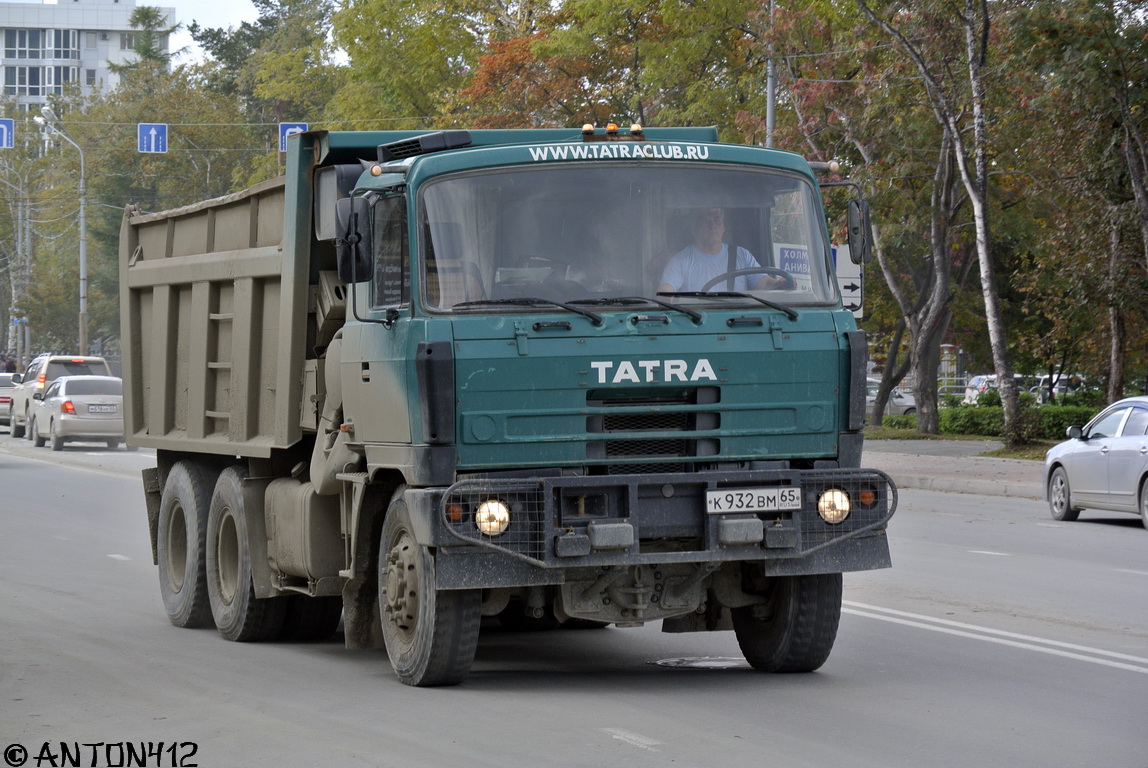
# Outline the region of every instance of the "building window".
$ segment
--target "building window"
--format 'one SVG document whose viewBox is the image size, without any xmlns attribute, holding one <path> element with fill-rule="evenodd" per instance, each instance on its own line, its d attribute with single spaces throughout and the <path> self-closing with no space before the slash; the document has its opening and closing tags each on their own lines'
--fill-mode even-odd
<svg viewBox="0 0 1148 768">
<path fill-rule="evenodd" d="M 97 46 L 97 37 L 96 32 L 85 32 L 85 48 L 89 50 L 94 50 Z"/>
<path fill-rule="evenodd" d="M 134 36 L 129 33 L 121 33 L 120 38 L 120 50 L 134 50 Z"/>
<path fill-rule="evenodd" d="M 79 40 L 79 30 L 51 30 L 52 50 L 51 58 L 58 59 L 80 59 Z"/>
<path fill-rule="evenodd" d="M 85 84 L 90 87 L 94 87 L 96 84 L 96 79 L 97 71 L 94 69 L 86 69 L 85 72 Z"/>
<path fill-rule="evenodd" d="M 64 86 L 69 83 L 75 82 L 77 77 L 77 68 L 64 66 L 45 67 L 47 78 L 44 89 L 46 93 L 62 94 Z"/>
<path fill-rule="evenodd" d="M 27 95 L 38 96 L 43 95 L 43 67 L 17 66 L 15 67 L 6 67 L 4 75 L 5 83 L 5 94 L 10 95 Z"/>
<path fill-rule="evenodd" d="M 19 29 L 6 29 L 5 34 L 5 59 L 28 59 L 37 60 L 43 57 L 45 30 Z"/>
</svg>

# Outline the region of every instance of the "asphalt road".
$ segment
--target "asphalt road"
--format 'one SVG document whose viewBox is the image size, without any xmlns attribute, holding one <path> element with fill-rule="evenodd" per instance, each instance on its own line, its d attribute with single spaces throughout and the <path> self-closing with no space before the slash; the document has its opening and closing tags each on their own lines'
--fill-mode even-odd
<svg viewBox="0 0 1148 768">
<path fill-rule="evenodd" d="M 516 634 L 485 627 L 472 676 L 458 689 L 413 689 L 397 683 L 382 652 L 344 650 L 338 640 L 320 644 L 233 644 L 209 630 L 180 630 L 168 624 L 160 602 L 135 464 L 147 464 L 147 453 L 110 455 L 77 447 L 62 452 L 0 453 L 0 748 L 23 747 L 32 766 L 46 747 L 60 762 L 61 742 L 84 753 L 83 765 L 121 764 L 127 745 L 152 744 L 154 765 L 243 766 L 751 766 L 1147 767 L 1148 739 L 1143 727 L 1148 684 L 1148 534 L 1134 516 L 1093 515 L 1076 523 L 1055 523 L 1037 500 L 906 490 L 891 529 L 894 569 L 846 576 L 845 611 L 833 656 L 818 674 L 782 676 L 758 675 L 742 662 L 732 633 L 665 635 L 656 627 Z M 671 666 L 673 659 L 689 659 L 694 666 Z"/>
</svg>

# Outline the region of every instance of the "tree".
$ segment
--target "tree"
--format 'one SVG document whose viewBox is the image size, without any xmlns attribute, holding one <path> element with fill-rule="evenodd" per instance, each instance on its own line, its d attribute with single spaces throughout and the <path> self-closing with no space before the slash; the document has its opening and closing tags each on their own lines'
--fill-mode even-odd
<svg viewBox="0 0 1148 768">
<path fill-rule="evenodd" d="M 151 6 L 137 6 L 129 17 L 129 24 L 134 31 L 132 39 L 132 49 L 137 57 L 135 61 L 123 64 L 108 63 L 110 71 L 122 75 L 147 65 L 169 65 L 171 60 L 180 51 L 168 52 L 168 38 L 180 29 L 180 24 L 166 25 L 167 18 L 162 9 Z"/>
</svg>

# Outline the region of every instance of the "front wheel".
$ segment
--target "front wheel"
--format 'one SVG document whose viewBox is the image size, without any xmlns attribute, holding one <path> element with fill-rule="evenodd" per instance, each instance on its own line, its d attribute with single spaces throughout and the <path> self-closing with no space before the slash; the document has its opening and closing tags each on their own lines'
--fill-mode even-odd
<svg viewBox="0 0 1148 768">
<path fill-rule="evenodd" d="M 1050 477 L 1047 496 L 1051 515 L 1057 521 L 1075 521 L 1079 518 L 1080 509 L 1072 505 L 1070 487 L 1066 472 L 1063 467 L 1057 467 Z"/>
<path fill-rule="evenodd" d="M 393 668 L 403 684 L 426 687 L 458 684 L 466 677 L 474 658 L 481 619 L 481 590 L 435 590 L 435 563 L 430 552 L 415 540 L 409 513 L 399 491 L 393 499 L 386 514 L 381 535 L 378 558 L 379 605 L 385 646 Z"/>
<path fill-rule="evenodd" d="M 779 673 L 810 672 L 822 666 L 828 658 L 834 643 L 840 619 L 842 595 L 842 573 L 781 577 L 770 580 L 765 603 L 733 609 L 732 616 L 736 637 L 746 660 L 758 671 Z"/>
</svg>

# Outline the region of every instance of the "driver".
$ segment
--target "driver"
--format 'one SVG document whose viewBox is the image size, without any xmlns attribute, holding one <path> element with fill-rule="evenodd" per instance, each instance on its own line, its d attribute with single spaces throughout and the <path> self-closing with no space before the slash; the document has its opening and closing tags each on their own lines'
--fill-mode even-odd
<svg viewBox="0 0 1148 768">
<path fill-rule="evenodd" d="M 719 208 L 695 210 L 690 217 L 694 242 L 670 258 L 664 270 L 657 292 L 693 292 L 702 290 L 706 283 L 718 276 L 736 270 L 762 268 L 754 256 L 745 248 L 737 247 L 736 265 L 729 257 L 729 247 L 723 240 L 725 230 L 724 211 Z M 770 274 L 758 275 L 750 274 L 733 277 L 733 290 L 741 291 L 753 289 L 777 289 L 789 287 L 791 282 L 781 275 Z M 728 288 L 728 283 L 724 282 L 712 287 L 723 291 Z"/>
</svg>

